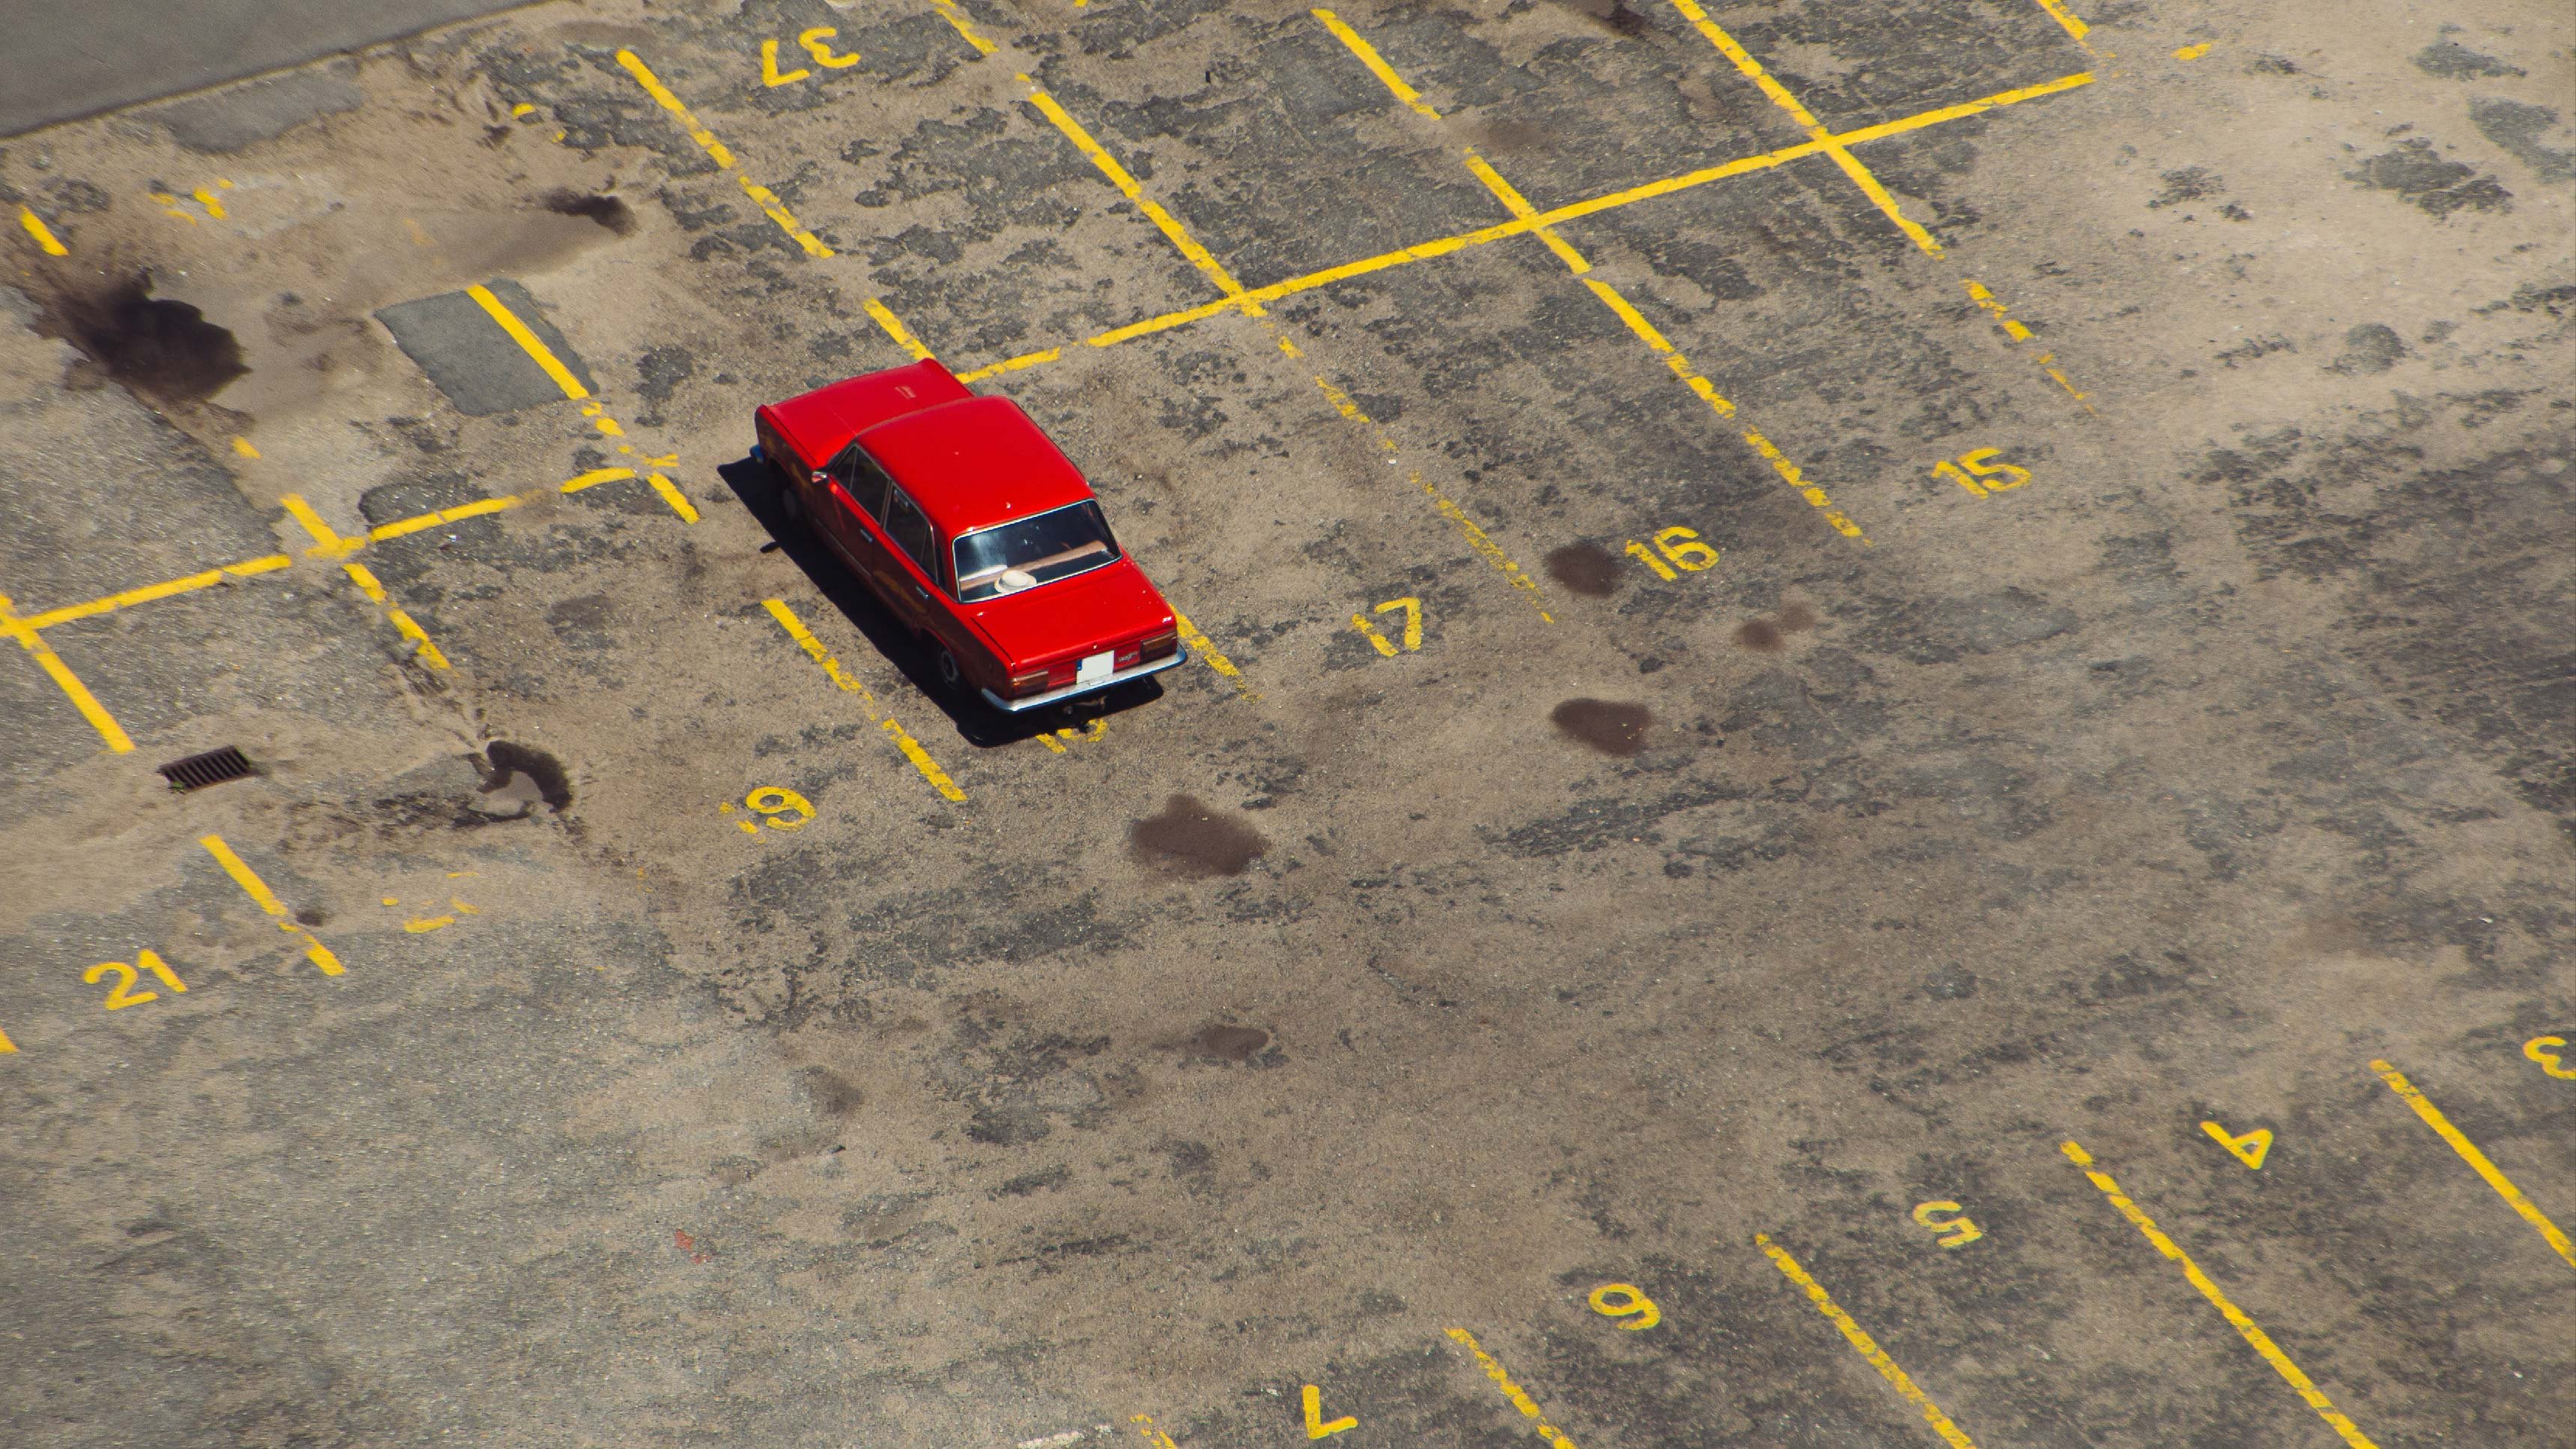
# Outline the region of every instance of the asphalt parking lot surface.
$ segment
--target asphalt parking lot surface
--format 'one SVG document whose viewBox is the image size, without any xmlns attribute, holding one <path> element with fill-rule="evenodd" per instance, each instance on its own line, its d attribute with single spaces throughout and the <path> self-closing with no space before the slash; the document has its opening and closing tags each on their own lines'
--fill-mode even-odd
<svg viewBox="0 0 2576 1449">
<path fill-rule="evenodd" d="M 2575 30 L 2564 10 L 1892 0 L 1864 6 L 1579 0 L 1353 8 L 1045 0 L 526 7 L 251 83 L 0 141 L 9 289 L 0 290 L 0 719 L 0 1195 L 13 1223 L 0 1306 L 0 1438 L 19 1445 L 1364 1446 L 2552 1446 L 2576 1423 L 2576 661 Z M 955 703 L 868 593 L 788 520 L 750 445 L 756 404 L 924 355 L 1027 407 L 1091 476 L 1124 543 L 1185 617 L 1186 666 L 1076 710 L 1007 720 Z M 249 773 L 182 792 L 157 767 L 230 746 Z"/>
</svg>

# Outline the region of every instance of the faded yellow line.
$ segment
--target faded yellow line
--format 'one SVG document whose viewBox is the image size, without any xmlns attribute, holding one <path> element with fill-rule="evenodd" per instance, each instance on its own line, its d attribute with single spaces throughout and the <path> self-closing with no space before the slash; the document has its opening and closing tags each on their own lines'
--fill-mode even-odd
<svg viewBox="0 0 2576 1449">
<path fill-rule="evenodd" d="M 1419 93 L 1402 80 L 1369 42 L 1357 34 L 1332 11 L 1325 9 L 1314 9 L 1309 12 L 1353 53 L 1401 102 L 1423 116 L 1435 120 L 1441 119 L 1439 112 L 1423 101 Z"/>
<path fill-rule="evenodd" d="M 1942 246 L 1925 228 L 1905 216 L 1897 200 L 1826 126 L 1722 28 L 1718 26 L 1694 0 L 1670 0 L 1676 10 L 1776 104 L 1800 124 L 1868 198 L 1915 244 L 1929 254 L 1940 256 Z"/>
<path fill-rule="evenodd" d="M 654 100 L 677 118 L 685 130 L 719 167 L 730 169 L 736 164 L 731 153 L 660 80 L 632 50 L 620 49 L 615 58 Z"/>
<path fill-rule="evenodd" d="M 975 30 L 959 4 L 954 0 L 931 0 L 933 7 L 980 56 L 991 56 L 997 52 L 998 47 Z"/>
<path fill-rule="evenodd" d="M 1238 280 L 1167 210 L 1145 193 L 1131 173 L 1087 132 L 1051 95 L 1022 75 L 1017 78 L 1032 85 L 1029 101 L 1132 203 L 1145 213 L 1179 252 L 1213 282 L 1234 303 L 1251 316 L 1265 315 L 1259 303 L 1250 298 Z"/>
<path fill-rule="evenodd" d="M 558 491 L 567 494 L 574 493 L 605 482 L 633 479 L 637 476 L 633 469 L 621 467 L 608 467 L 585 472 L 558 485 Z"/>
<path fill-rule="evenodd" d="M 31 655 L 102 738 L 113 753 L 129 753 L 135 748 L 130 738 L 89 689 L 42 639 L 37 626 L 16 616 L 12 599 L 0 594 L 0 632 L 12 637 Z"/>
<path fill-rule="evenodd" d="M 538 336 L 485 286 L 477 284 L 467 287 L 466 292 L 556 384 L 568 398 L 577 400 L 590 396 L 587 389 Z"/>
<path fill-rule="evenodd" d="M 2526 1220 L 2571 1268 L 2576 1268 L 2576 1244 L 2560 1229 L 2402 1074 L 2387 1061 L 2373 1060 L 2372 1070 L 2518 1214 Z"/>
<path fill-rule="evenodd" d="M 1060 356 L 1061 348 L 1047 348 L 990 364 L 970 372 L 957 374 L 960 382 L 973 382 L 992 376 L 1005 374 L 1055 360 Z"/>
<path fill-rule="evenodd" d="M 59 257 L 68 255 L 68 249 L 60 242 L 42 219 L 29 208 L 22 206 L 19 211 L 20 224 L 47 255 Z"/>
<path fill-rule="evenodd" d="M 1437 258 L 1546 227 L 1663 197 L 1737 176 L 1770 169 L 1824 150 L 1822 142 L 1812 140 L 1549 209 L 1527 220 L 1517 219 L 1417 244 L 1246 290 L 1245 297 L 1262 304 L 1372 273 Z M 1834 139 L 1848 146 L 1863 144 L 2078 88 L 2099 79 L 2093 72 L 2083 72 L 1836 135 Z M 1108 347 L 1203 320 L 1234 309 L 1238 304 L 1230 298 L 1139 320 L 1086 338 L 1086 346 Z"/>
<path fill-rule="evenodd" d="M 1976 1449 L 1973 1442 L 1873 1339 L 1788 1252 L 1762 1233 L 1753 1239 L 1774 1265 L 1806 1294 L 1812 1304 L 1840 1331 L 1851 1346 L 1910 1404 L 1922 1414 L 1933 1429 L 1951 1449 Z"/>
<path fill-rule="evenodd" d="M 1252 689 L 1238 667 L 1226 656 L 1185 616 L 1175 609 L 1174 613 L 1176 633 L 1195 656 L 1232 684 L 1246 701 L 1257 701 L 1261 696 Z"/>
<path fill-rule="evenodd" d="M 2111 1175 L 2094 1169 L 2092 1155 L 2072 1140 L 2060 1144 L 2062 1152 L 2078 1166 L 2126 1220 L 2136 1227 L 2161 1254 L 2180 1265 L 2186 1278 L 2239 1334 L 2352 1449 L 2376 1449 L 2375 1445 L 2307 1376 L 2248 1315 L 2236 1306 L 2212 1279 L 2123 1192 Z"/>
<path fill-rule="evenodd" d="M 731 151 L 708 130 L 634 51 L 621 48 L 615 55 L 618 62 L 659 105 L 676 117 L 691 136 L 722 169 L 733 170 L 737 164 Z M 774 192 L 736 171 L 737 181 L 748 197 L 808 255 L 822 260 L 837 255 L 794 216 Z M 870 316 L 899 345 L 918 361 L 931 355 L 912 334 L 874 295 L 863 295 L 863 303 Z M 950 0 L 934 0 L 953 25 L 985 54 L 991 54 L 993 47 L 974 34 Z M 673 504 L 692 523 L 696 515 L 682 503 Z"/>
<path fill-rule="evenodd" d="M 1531 229 L 1574 274 L 1579 276 L 1592 270 L 1589 261 L 1551 228 L 1538 224 L 1538 211 L 1488 163 L 1471 148 L 1464 151 L 1465 165 L 1516 218 L 1531 223 Z"/>
<path fill-rule="evenodd" d="M 379 579 L 367 568 L 348 556 L 366 546 L 366 535 L 350 538 L 339 535 L 299 494 L 282 495 L 280 504 L 315 541 L 307 556 L 340 560 L 345 573 L 371 601 L 387 610 L 387 617 L 400 634 L 414 645 L 414 655 L 426 668 L 448 670 L 449 662 L 420 625 L 401 608 L 392 604 Z"/>
<path fill-rule="evenodd" d="M 693 524 L 699 520 L 699 513 L 675 484 L 658 471 L 647 476 L 647 483 L 684 522 Z"/>
<path fill-rule="evenodd" d="M 0 1055 L 17 1053 L 19 1049 L 4 1031 L 0 1031 Z"/>
<path fill-rule="evenodd" d="M 2074 13 L 2064 0 L 2037 0 L 2038 4 L 2067 32 L 2072 39 L 2089 52 L 2093 49 L 2086 38 L 2089 32 L 2089 25 Z"/>
<path fill-rule="evenodd" d="M 874 695 L 860 681 L 848 674 L 787 604 L 777 599 L 767 599 L 763 606 L 788 634 L 820 667 L 840 690 L 860 696 L 871 716 L 913 766 L 945 799 L 961 803 L 968 797 L 934 761 L 920 743 L 879 707 Z"/>
<path fill-rule="evenodd" d="M 326 976 L 340 976 L 343 969 L 336 956 L 315 937 L 292 918 L 284 904 L 266 884 L 219 835 L 208 834 L 199 842 L 245 893 L 288 934 L 299 937 L 306 945 L 306 956 Z"/>
<path fill-rule="evenodd" d="M 293 560 L 282 553 L 229 565 L 48 611 L 23 621 L 28 627 L 39 630 L 76 620 L 220 585 L 224 576 L 249 577 L 290 567 Z"/>
<path fill-rule="evenodd" d="M 837 255 L 831 248 L 805 228 L 772 191 L 737 172 L 737 179 L 745 193 L 789 236 L 809 255 L 819 259 L 827 259 Z"/>
<path fill-rule="evenodd" d="M 1556 1449 L 1578 1449 L 1577 1443 L 1546 1419 L 1540 1407 L 1531 1395 L 1511 1378 L 1502 1364 L 1485 1350 L 1467 1329 L 1453 1327 L 1446 1330 L 1447 1336 L 1467 1348 L 1487 1377 L 1493 1381 L 1504 1397 L 1533 1422 L 1535 1434 Z"/>
<path fill-rule="evenodd" d="M 381 541 L 427 530 L 442 524 L 500 512 L 519 505 L 524 501 L 516 495 L 504 495 L 427 513 L 377 526 L 369 530 L 368 539 Z"/>
</svg>

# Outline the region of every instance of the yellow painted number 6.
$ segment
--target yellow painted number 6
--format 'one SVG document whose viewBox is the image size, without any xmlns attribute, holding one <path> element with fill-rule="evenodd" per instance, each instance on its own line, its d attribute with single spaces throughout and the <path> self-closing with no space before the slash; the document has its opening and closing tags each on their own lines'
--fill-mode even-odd
<svg viewBox="0 0 2576 1449">
<path fill-rule="evenodd" d="M 2541 1067 L 2547 1076 L 2564 1080 L 2576 1080 L 2576 1070 L 2565 1065 L 2559 1052 L 2569 1046 L 2566 1038 L 2553 1035 L 2544 1035 L 2532 1039 L 2523 1045 L 2523 1054 Z"/>
<path fill-rule="evenodd" d="M 1623 1329 L 1634 1331 L 1651 1328 L 1660 1322 L 1660 1311 L 1656 1304 L 1633 1285 L 1612 1282 L 1596 1288 L 1589 1294 L 1588 1301 L 1593 1310 L 1607 1317 L 1634 1319 L 1619 1325 Z"/>
</svg>

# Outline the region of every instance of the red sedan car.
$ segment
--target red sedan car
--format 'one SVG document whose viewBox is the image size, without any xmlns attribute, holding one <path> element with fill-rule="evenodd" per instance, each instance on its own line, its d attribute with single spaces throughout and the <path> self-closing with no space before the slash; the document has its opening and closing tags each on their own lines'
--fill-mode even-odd
<svg viewBox="0 0 2576 1449">
<path fill-rule="evenodd" d="M 825 541 L 933 653 L 942 683 L 1013 713 L 1053 704 L 1154 674 L 1182 663 L 1174 612 L 1118 544 L 1085 477 L 1016 404 L 1005 398 L 976 396 L 934 359 L 853 378 L 755 410 L 761 452 L 782 476 L 786 510 Z"/>
</svg>

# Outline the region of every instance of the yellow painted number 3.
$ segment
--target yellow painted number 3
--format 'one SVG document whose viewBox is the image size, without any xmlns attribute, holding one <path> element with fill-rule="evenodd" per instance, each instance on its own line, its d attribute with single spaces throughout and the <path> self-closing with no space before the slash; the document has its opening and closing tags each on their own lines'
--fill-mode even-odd
<svg viewBox="0 0 2576 1449">
<path fill-rule="evenodd" d="M 1593 1310 L 1607 1317 L 1632 1319 L 1619 1325 L 1623 1329 L 1635 1331 L 1651 1328 L 1660 1322 L 1660 1310 L 1654 1302 L 1633 1285 L 1612 1282 L 1596 1288 L 1588 1295 L 1588 1301 Z"/>
<path fill-rule="evenodd" d="M 2569 1046 L 2566 1038 L 2553 1035 L 2544 1035 L 2532 1039 L 2523 1045 L 2523 1055 L 2540 1066 L 2547 1076 L 2564 1080 L 2576 1080 L 2576 1070 L 2567 1066 L 2561 1054 Z"/>
<path fill-rule="evenodd" d="M 835 27 L 824 26 L 807 29 L 797 37 L 797 42 L 817 64 L 833 69 L 844 68 L 858 64 L 861 58 L 858 53 L 834 54 L 827 43 L 838 35 Z M 813 72 L 803 67 L 782 74 L 777 68 L 778 40 L 763 40 L 761 49 L 763 82 L 773 88 L 808 78 Z"/>
</svg>

